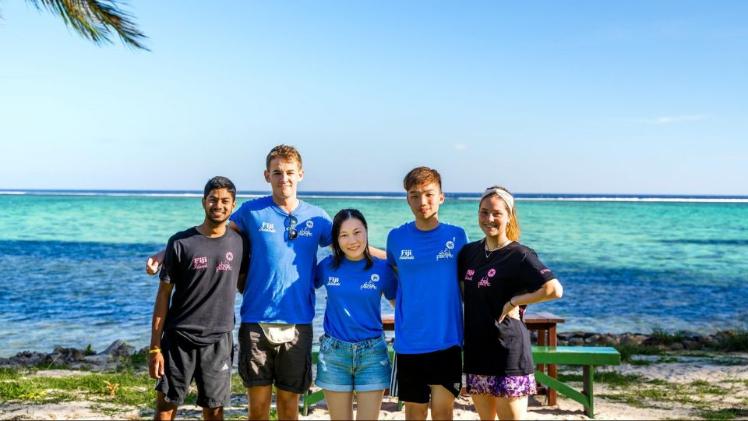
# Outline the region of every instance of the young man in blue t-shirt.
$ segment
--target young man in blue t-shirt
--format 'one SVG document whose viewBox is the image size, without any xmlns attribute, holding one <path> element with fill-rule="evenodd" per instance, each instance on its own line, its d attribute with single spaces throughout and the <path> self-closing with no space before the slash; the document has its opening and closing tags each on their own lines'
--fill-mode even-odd
<svg viewBox="0 0 748 421">
<path fill-rule="evenodd" d="M 249 419 L 269 419 L 273 384 L 277 390 L 277 415 L 279 419 L 297 419 L 299 396 L 308 390 L 312 380 L 311 366 L 312 326 L 315 305 L 314 276 L 318 248 L 331 245 L 331 219 L 324 210 L 297 198 L 297 184 L 304 178 L 301 155 L 293 146 L 279 145 L 271 150 L 266 158 L 265 180 L 271 185 L 272 195 L 245 202 L 231 217 L 230 227 L 248 238 L 252 250 L 246 286 L 243 291 L 241 313 L 239 370 L 249 397 Z M 162 256 L 158 254 L 151 257 L 147 264 L 147 273 L 154 273 Z"/>
<path fill-rule="evenodd" d="M 444 200 L 440 175 L 435 169 L 419 167 L 410 171 L 404 179 L 407 201 L 416 220 L 389 231 L 387 242 L 387 260 L 398 272 L 399 279 L 395 310 L 395 343 L 398 398 L 405 403 L 406 419 L 426 419 L 431 401 L 432 419 L 452 419 L 453 404 L 461 389 L 462 370 L 461 353 L 463 338 L 462 304 L 457 276 L 457 257 L 460 250 L 467 242 L 465 231 L 460 227 L 439 222 L 438 211 Z"/>
<path fill-rule="evenodd" d="M 331 219 L 325 211 L 297 198 L 297 183 L 303 179 L 302 159 L 298 151 L 291 146 L 279 145 L 272 149 L 266 159 L 265 179 L 271 185 L 272 195 L 245 202 L 231 217 L 231 227 L 249 237 L 252 249 L 248 278 L 241 309 L 239 372 L 248 391 L 250 419 L 268 419 L 273 385 L 277 388 L 278 419 L 297 419 L 299 395 L 307 391 L 312 381 L 311 351 L 313 334 L 311 325 L 315 312 L 314 273 L 318 248 L 331 245 Z"/>
</svg>

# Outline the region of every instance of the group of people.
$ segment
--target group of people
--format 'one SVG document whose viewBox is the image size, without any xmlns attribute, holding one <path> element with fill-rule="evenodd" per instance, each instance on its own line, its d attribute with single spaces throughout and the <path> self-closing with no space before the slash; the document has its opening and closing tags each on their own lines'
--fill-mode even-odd
<svg viewBox="0 0 748 421">
<path fill-rule="evenodd" d="M 298 419 L 299 398 L 312 384 L 312 322 L 315 312 L 315 288 L 326 287 L 327 297 L 323 335 L 320 339 L 315 383 L 324 391 L 331 419 L 354 419 L 353 403 L 356 399 L 357 419 L 377 419 L 386 388 L 404 402 L 406 419 L 426 419 L 430 407 L 432 419 L 451 419 L 454 401 L 463 387 L 462 378 L 466 373 L 466 388 L 481 419 L 522 419 L 527 408 L 527 396 L 536 393 L 529 334 L 521 319 L 526 305 L 562 297 L 562 287 L 551 271 L 542 264 L 533 250 L 518 243 L 520 232 L 513 195 L 501 186 L 487 188 L 479 201 L 478 223 L 485 237 L 470 243 L 463 228 L 439 221 L 439 208 L 444 200 L 439 172 L 426 166 L 413 169 L 404 178 L 404 187 L 414 220 L 390 231 L 384 251 L 369 245 L 367 220 L 357 209 L 342 209 L 332 219 L 321 209 L 297 198 L 297 186 L 304 176 L 301 154 L 289 145 L 278 145 L 266 156 L 265 180 L 271 185 L 272 195 L 244 202 L 236 212 L 236 187 L 226 177 L 214 177 L 205 185 L 202 203 L 206 215 L 202 224 L 171 236 L 165 250 L 147 259 L 146 272 L 161 275 L 152 322 L 149 374 L 158 380 L 156 419 L 173 419 L 193 380 L 197 383 L 198 399 L 205 419 L 220 419 L 229 400 L 233 345 L 235 290 L 243 294 L 239 335 L 239 372 L 248 395 L 250 419 L 269 419 L 273 385 L 276 389 L 277 418 Z M 395 308 L 395 360 L 392 368 L 383 332 L 380 306 L 383 295 Z M 331 246 L 332 254 L 317 264 L 317 248 Z"/>
</svg>

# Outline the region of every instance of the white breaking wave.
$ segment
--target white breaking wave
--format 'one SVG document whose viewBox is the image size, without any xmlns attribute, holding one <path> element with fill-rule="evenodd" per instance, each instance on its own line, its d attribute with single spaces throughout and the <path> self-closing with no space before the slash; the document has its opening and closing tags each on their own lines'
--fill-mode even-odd
<svg viewBox="0 0 748 421">
<path fill-rule="evenodd" d="M 538 202 L 548 201 L 571 202 L 619 202 L 672 203 L 748 203 L 748 197 L 691 197 L 685 196 L 681 197 L 673 196 L 627 196 L 623 197 L 609 196 L 554 196 L 550 195 L 543 197 L 524 197 L 521 195 L 515 196 L 516 200 Z M 0 190 L 0 195 L 35 196 L 83 196 L 92 197 L 96 196 L 113 197 L 196 198 L 202 197 L 202 192 L 171 192 L 85 191 L 24 190 Z M 332 192 L 328 194 L 313 193 L 308 195 L 300 192 L 299 197 L 303 199 L 370 200 L 403 200 L 405 195 L 359 194 L 340 194 Z M 479 196 L 463 196 L 454 194 L 447 194 L 449 199 L 472 201 L 479 201 Z M 265 196 L 269 193 L 252 192 L 254 193 L 237 193 L 238 198 L 256 198 Z"/>
</svg>

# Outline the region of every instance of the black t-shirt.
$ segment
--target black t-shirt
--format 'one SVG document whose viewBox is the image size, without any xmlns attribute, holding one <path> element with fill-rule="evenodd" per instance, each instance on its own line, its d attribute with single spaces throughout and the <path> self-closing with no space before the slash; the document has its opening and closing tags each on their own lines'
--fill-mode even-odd
<svg viewBox="0 0 748 421">
<path fill-rule="evenodd" d="M 172 330 L 196 345 L 207 345 L 220 339 L 222 335 L 233 330 L 234 324 L 234 306 L 239 274 L 246 273 L 248 265 L 248 248 L 242 236 L 229 229 L 222 237 L 212 238 L 203 235 L 194 227 L 176 234 L 169 239 L 160 275 L 162 281 L 175 284 L 165 324 L 165 330 Z"/>
<path fill-rule="evenodd" d="M 499 376 L 512 375 L 526 375 L 534 372 L 531 351 L 529 333 L 522 321 L 506 317 L 498 327 L 494 323 L 500 316 L 504 305 L 514 296 L 538 290 L 546 282 L 555 278 L 554 274 L 542 264 L 533 250 L 518 243 L 514 242 L 489 254 L 484 250 L 484 239 L 466 245 L 461 251 L 458 258 L 459 270 L 459 278 L 464 287 L 464 368 L 466 373 Z"/>
</svg>

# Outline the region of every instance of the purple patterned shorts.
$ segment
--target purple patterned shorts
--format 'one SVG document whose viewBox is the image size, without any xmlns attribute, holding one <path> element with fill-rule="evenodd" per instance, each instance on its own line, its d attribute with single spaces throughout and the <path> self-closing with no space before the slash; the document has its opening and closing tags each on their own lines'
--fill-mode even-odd
<svg viewBox="0 0 748 421">
<path fill-rule="evenodd" d="M 470 394 L 486 394 L 498 397 L 519 397 L 533 395 L 537 393 L 537 388 L 535 379 L 533 374 L 521 376 L 493 376 L 487 375 L 467 374 L 467 392 Z"/>
</svg>

